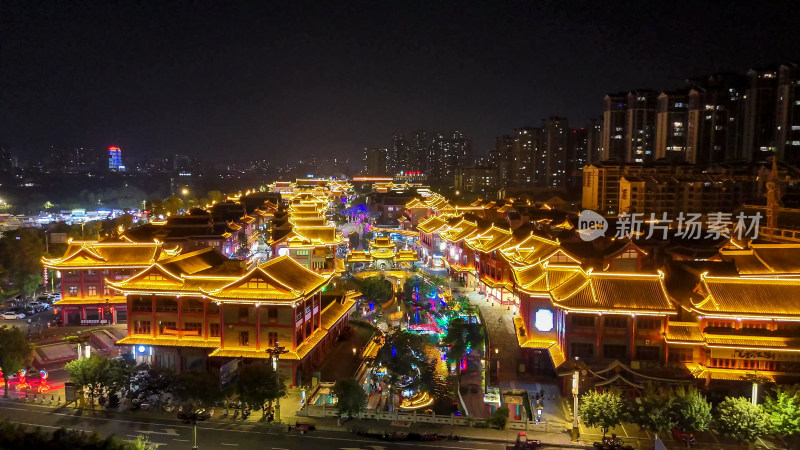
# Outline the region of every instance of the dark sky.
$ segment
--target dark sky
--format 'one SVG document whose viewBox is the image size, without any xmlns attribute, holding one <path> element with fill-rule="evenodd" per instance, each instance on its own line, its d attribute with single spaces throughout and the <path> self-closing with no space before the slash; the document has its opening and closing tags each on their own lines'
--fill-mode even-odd
<svg viewBox="0 0 800 450">
<path fill-rule="evenodd" d="M 51 145 L 101 147 L 119 145 L 127 157 L 191 153 L 208 159 L 272 157 L 288 160 L 314 154 L 360 156 L 363 146 L 387 145 L 394 130 L 459 129 L 474 140 L 476 151 L 488 150 L 496 136 L 519 126 L 536 125 L 547 115 L 566 115 L 573 126 L 582 126 L 588 118 L 601 114 L 602 97 L 608 92 L 645 87 L 664 89 L 679 87 L 684 78 L 722 71 L 745 71 L 748 67 L 800 59 L 800 14 L 795 2 L 608 1 L 450 2 L 440 0 L 347 2 L 343 0 L 311 2 L 223 1 L 212 2 L 150 1 L 0 1 L 0 145 L 19 153 L 36 154 Z"/>
</svg>

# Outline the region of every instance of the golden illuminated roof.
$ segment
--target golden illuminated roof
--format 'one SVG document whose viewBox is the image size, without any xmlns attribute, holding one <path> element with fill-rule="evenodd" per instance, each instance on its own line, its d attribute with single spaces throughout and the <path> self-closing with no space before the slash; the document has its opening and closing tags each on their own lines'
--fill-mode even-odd
<svg viewBox="0 0 800 450">
<path fill-rule="evenodd" d="M 261 265 L 254 268 L 237 280 L 216 289 L 200 289 L 208 297 L 215 300 L 225 302 L 247 302 L 264 303 L 300 300 L 316 293 L 330 281 L 332 275 L 322 276 L 302 265 L 287 255 L 273 259 Z"/>
<path fill-rule="evenodd" d="M 389 248 L 393 249 L 396 245 L 387 237 L 378 237 L 373 240 L 369 242 L 370 247 L 375 249 L 380 248 Z"/>
<path fill-rule="evenodd" d="M 418 257 L 416 252 L 412 250 L 399 250 L 395 255 L 395 260 L 399 262 L 414 262 L 418 260 Z"/>
<path fill-rule="evenodd" d="M 734 249 L 724 248 L 719 251 L 722 259 L 734 262 L 740 275 L 767 275 L 796 274 L 800 276 L 800 244 L 757 244 L 751 243 L 747 249 Z"/>
<path fill-rule="evenodd" d="M 704 336 L 707 347 L 712 348 L 717 347 L 728 348 L 733 347 L 744 350 L 750 349 L 757 350 L 766 350 L 785 351 L 800 352 L 800 338 L 764 336 L 738 335 L 731 335 L 713 334 L 705 333 Z"/>
<path fill-rule="evenodd" d="M 392 249 L 384 248 L 378 248 L 370 251 L 370 256 L 374 259 L 391 259 L 394 257 L 394 253 Z"/>
<path fill-rule="evenodd" d="M 107 284 L 113 289 L 126 294 L 139 293 L 159 293 L 167 295 L 185 295 L 202 296 L 201 288 L 211 289 L 223 286 L 239 278 L 238 276 L 201 276 L 179 275 L 171 272 L 159 263 L 155 263 L 146 269 L 125 280 L 119 281 L 106 280 Z"/>
<path fill-rule="evenodd" d="M 405 205 L 408 208 L 427 208 L 427 204 L 426 204 L 418 198 L 415 197 Z"/>
<path fill-rule="evenodd" d="M 43 266 L 59 270 L 74 269 L 89 269 L 94 268 L 98 269 L 117 268 L 144 268 L 161 258 L 162 243 L 157 241 L 146 243 L 134 243 L 126 241 L 76 241 L 70 240 L 63 258 L 42 258 Z M 171 249 L 165 256 L 171 256 L 175 254 Z"/>
<path fill-rule="evenodd" d="M 440 232 L 440 237 L 445 240 L 452 243 L 456 243 L 464 239 L 471 237 L 480 231 L 476 223 L 468 220 L 463 217 L 462 216 L 457 223 Z"/>
<path fill-rule="evenodd" d="M 302 227 L 298 226 L 293 228 L 293 232 L 314 243 L 324 244 L 329 245 L 338 244 L 344 241 L 344 237 L 339 233 L 337 231 L 335 226 L 308 226 Z"/>
<path fill-rule="evenodd" d="M 639 274 L 584 271 L 577 267 L 547 265 L 547 283 L 553 303 L 562 308 L 575 311 L 621 313 L 676 314 L 676 310 L 670 301 L 663 282 L 663 273 L 653 274 Z"/>
<path fill-rule="evenodd" d="M 479 234 L 466 239 L 467 246 L 476 251 L 484 253 L 489 253 L 495 250 L 512 239 L 512 231 L 492 225 L 490 228 Z"/>
<path fill-rule="evenodd" d="M 488 276 L 484 276 L 480 278 L 481 282 L 485 284 L 490 288 L 494 288 L 510 290 L 513 286 L 512 283 L 504 281 L 498 281 Z"/>
<path fill-rule="evenodd" d="M 433 233 L 442 229 L 447 226 L 447 222 L 438 216 L 432 216 L 419 222 L 417 226 L 417 229 L 423 232 L 428 233 Z"/>
<path fill-rule="evenodd" d="M 372 262 L 372 257 L 365 251 L 353 251 L 348 254 L 348 258 L 347 258 L 349 262 Z"/>
<path fill-rule="evenodd" d="M 686 366 L 694 377 L 699 378 L 708 378 L 716 380 L 726 380 L 741 381 L 753 376 L 754 371 L 751 369 L 710 368 L 701 364 L 691 363 L 687 363 Z M 762 377 L 769 382 L 775 382 L 775 377 L 786 375 L 785 372 L 768 371 L 764 370 L 757 370 L 758 377 Z"/>
<path fill-rule="evenodd" d="M 159 336 L 155 338 L 147 336 L 142 336 L 132 335 L 117 341 L 117 345 L 175 346 L 180 347 L 211 348 L 217 348 L 220 344 L 220 338 L 211 338 L 206 340 L 199 336 L 184 336 L 180 337 L 174 336 Z"/>
<path fill-rule="evenodd" d="M 323 217 L 302 217 L 304 218 L 289 216 L 289 222 L 294 225 L 298 227 L 312 227 L 327 226 L 327 220 Z"/>
<path fill-rule="evenodd" d="M 691 301 L 691 308 L 701 315 L 717 316 L 787 318 L 798 318 L 800 314 L 800 278 L 733 277 L 713 277 L 705 273 L 701 275 L 700 293 L 705 297 L 698 301 Z"/>
<path fill-rule="evenodd" d="M 521 265 L 526 266 L 540 263 L 552 257 L 559 249 L 559 242 L 531 234 L 518 244 L 501 249 L 503 256 L 513 265 Z"/>
<path fill-rule="evenodd" d="M 666 332 L 664 333 L 666 341 L 671 344 L 703 344 L 703 335 L 697 322 L 674 322 L 670 321 Z"/>
<path fill-rule="evenodd" d="M 317 218 L 324 217 L 323 213 L 316 211 L 307 211 L 297 212 L 293 211 L 288 214 L 290 219 L 307 218 Z"/>
<path fill-rule="evenodd" d="M 53 303 L 56 306 L 79 305 L 96 304 L 105 304 L 106 302 L 110 304 L 126 304 L 126 298 L 123 296 L 100 296 L 92 298 L 72 298 L 66 297 Z"/>
<path fill-rule="evenodd" d="M 517 285 L 517 289 L 532 295 L 548 295 L 547 274 L 545 267 L 541 264 L 536 263 L 529 266 L 521 267 L 512 267 L 512 274 Z"/>
</svg>

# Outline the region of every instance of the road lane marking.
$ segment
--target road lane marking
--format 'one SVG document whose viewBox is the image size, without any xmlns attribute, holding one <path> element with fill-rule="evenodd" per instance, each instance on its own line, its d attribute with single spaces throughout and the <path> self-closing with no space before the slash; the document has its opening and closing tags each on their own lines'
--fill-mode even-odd
<svg viewBox="0 0 800 450">
<path fill-rule="evenodd" d="M 182 439 L 174 438 L 173 441 L 186 442 L 190 442 L 190 440 L 186 439 Z"/>
<path fill-rule="evenodd" d="M 221 442 L 220 444 L 224 446 L 237 446 L 240 444 L 231 443 L 227 443 Z"/>
<path fill-rule="evenodd" d="M 61 413 L 53 411 L 51 411 L 46 414 L 69 417 L 81 420 L 92 420 L 112 422 L 123 423 L 137 424 L 153 426 L 165 425 L 159 422 L 146 422 L 107 418 L 83 416 L 84 415 L 78 416 L 74 414 Z M 266 433 L 259 431 L 237 430 L 215 427 L 201 427 L 199 426 L 196 428 L 206 430 L 227 431 L 241 433 L 277 435 L 279 433 Z M 28 409 L 21 408 L 5 407 L 4 405 L 3 410 L 15 410 L 35 413 L 37 411 L 32 411 Z M 191 429 L 192 425 L 169 425 L 174 428 L 186 428 Z M 176 419 L 168 419 L 171 420 L 176 421 Z"/>
</svg>

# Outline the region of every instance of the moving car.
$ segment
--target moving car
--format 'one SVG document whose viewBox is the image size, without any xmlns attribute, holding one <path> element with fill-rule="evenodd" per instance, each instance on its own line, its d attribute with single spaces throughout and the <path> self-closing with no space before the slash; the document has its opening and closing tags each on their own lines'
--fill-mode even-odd
<svg viewBox="0 0 800 450">
<path fill-rule="evenodd" d="M 9 312 L 5 312 L 2 316 L 3 319 L 8 320 L 23 319 L 27 316 L 23 313 L 18 313 L 10 311 Z"/>
</svg>

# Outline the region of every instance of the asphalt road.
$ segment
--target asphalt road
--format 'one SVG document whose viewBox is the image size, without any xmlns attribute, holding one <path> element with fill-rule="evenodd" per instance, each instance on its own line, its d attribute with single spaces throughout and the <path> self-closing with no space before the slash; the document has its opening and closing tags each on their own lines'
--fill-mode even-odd
<svg viewBox="0 0 800 450">
<path fill-rule="evenodd" d="M 253 425 L 238 425 L 211 422 L 198 424 L 198 446 L 202 449 L 222 449 L 226 448 L 270 450 L 297 449 L 310 449 L 320 450 L 335 449 L 406 450 L 414 448 L 427 449 L 475 449 L 498 450 L 506 448 L 501 444 L 455 441 L 419 442 L 389 442 L 359 436 L 345 432 L 325 431 L 313 431 L 303 435 L 273 426 Z M 192 426 L 177 419 L 169 418 L 154 419 L 133 415 L 114 417 L 100 412 L 93 414 L 85 411 L 76 413 L 73 408 L 63 408 L 55 411 L 48 407 L 26 404 L 2 399 L 0 403 L 0 419 L 50 431 L 60 428 L 65 428 L 98 433 L 102 436 L 114 435 L 127 440 L 134 440 L 139 435 L 149 435 L 152 443 L 168 449 L 192 449 Z"/>
</svg>

